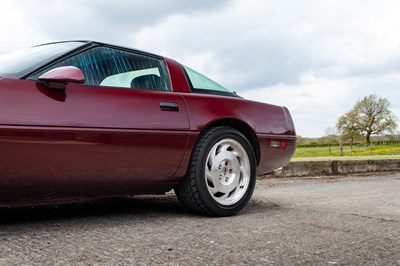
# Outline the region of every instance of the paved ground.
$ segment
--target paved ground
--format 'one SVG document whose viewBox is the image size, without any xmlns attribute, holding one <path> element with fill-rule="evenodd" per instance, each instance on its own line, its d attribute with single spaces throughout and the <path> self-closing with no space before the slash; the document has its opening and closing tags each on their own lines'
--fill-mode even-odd
<svg viewBox="0 0 400 266">
<path fill-rule="evenodd" d="M 208 218 L 187 213 L 177 202 L 173 196 L 104 200 L 56 205 L 10 208 L 0 208 L 0 265 L 140 265 L 155 264 L 178 265 L 244 265 L 400 265 L 400 173 L 379 176 L 359 177 L 346 177 L 338 179 L 280 180 L 275 179 L 259 181 L 252 201 L 238 216 L 227 218 Z"/>
</svg>

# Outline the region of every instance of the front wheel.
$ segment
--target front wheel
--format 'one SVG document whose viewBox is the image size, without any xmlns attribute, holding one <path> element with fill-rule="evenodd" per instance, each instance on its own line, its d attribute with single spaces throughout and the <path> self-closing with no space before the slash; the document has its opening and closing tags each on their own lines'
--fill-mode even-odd
<svg viewBox="0 0 400 266">
<path fill-rule="evenodd" d="M 196 212 L 213 216 L 229 216 L 235 214 L 243 208 L 250 198 L 254 190 L 255 182 L 256 161 L 252 147 L 244 135 L 235 129 L 228 127 L 216 127 L 206 132 L 200 136 L 193 150 L 189 170 L 184 179 L 175 189 L 176 194 L 179 200 L 188 208 Z"/>
</svg>

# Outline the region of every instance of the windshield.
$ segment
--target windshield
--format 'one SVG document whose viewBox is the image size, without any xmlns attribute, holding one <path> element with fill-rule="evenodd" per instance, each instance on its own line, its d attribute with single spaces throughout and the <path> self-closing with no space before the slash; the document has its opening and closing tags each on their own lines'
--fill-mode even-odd
<svg viewBox="0 0 400 266">
<path fill-rule="evenodd" d="M 61 43 L 55 43 L 36 46 L 0 56 L 0 77 L 5 77 L 18 78 L 25 74 L 29 70 L 33 70 L 34 67 L 42 65 L 68 52 L 73 50 L 84 44 L 81 42 L 63 42 Z"/>
</svg>

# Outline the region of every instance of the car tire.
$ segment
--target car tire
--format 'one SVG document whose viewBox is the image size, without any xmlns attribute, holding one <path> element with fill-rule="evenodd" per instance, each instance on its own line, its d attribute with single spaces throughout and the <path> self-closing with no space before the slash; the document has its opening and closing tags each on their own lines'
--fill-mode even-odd
<svg viewBox="0 0 400 266">
<path fill-rule="evenodd" d="M 230 216 L 235 214 L 241 210 L 247 203 L 251 197 L 254 189 L 256 178 L 256 161 L 253 149 L 251 145 L 244 135 L 235 129 L 228 127 L 215 127 L 201 134 L 193 150 L 188 171 L 185 177 L 175 189 L 176 194 L 181 203 L 194 212 L 211 216 Z"/>
</svg>

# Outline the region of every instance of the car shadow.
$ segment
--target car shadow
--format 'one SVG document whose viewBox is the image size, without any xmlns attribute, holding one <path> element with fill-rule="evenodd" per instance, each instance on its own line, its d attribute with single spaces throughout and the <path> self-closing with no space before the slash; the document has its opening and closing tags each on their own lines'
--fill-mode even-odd
<svg viewBox="0 0 400 266">
<path fill-rule="evenodd" d="M 139 217 L 143 219 L 152 219 L 155 217 L 172 217 L 176 216 L 197 219 L 216 219 L 213 217 L 209 217 L 193 213 L 180 204 L 175 195 L 170 194 L 159 196 L 140 196 L 121 198 L 97 199 L 78 201 L 16 206 L 6 206 L 0 207 L 0 224 L 5 225 L 12 225 L 30 223 L 55 222 L 65 222 L 73 220 L 79 220 L 117 218 L 135 219 Z M 239 215 L 248 215 L 266 211 L 279 206 L 265 198 L 253 197 Z"/>
<path fill-rule="evenodd" d="M 189 212 L 172 196 L 138 196 L 136 197 L 97 199 L 56 203 L 36 204 L 32 205 L 12 206 L 0 207 L 0 224 L 36 223 L 36 222 L 61 220 L 84 219 L 121 216 L 137 216 L 168 215 L 196 215 Z"/>
</svg>

